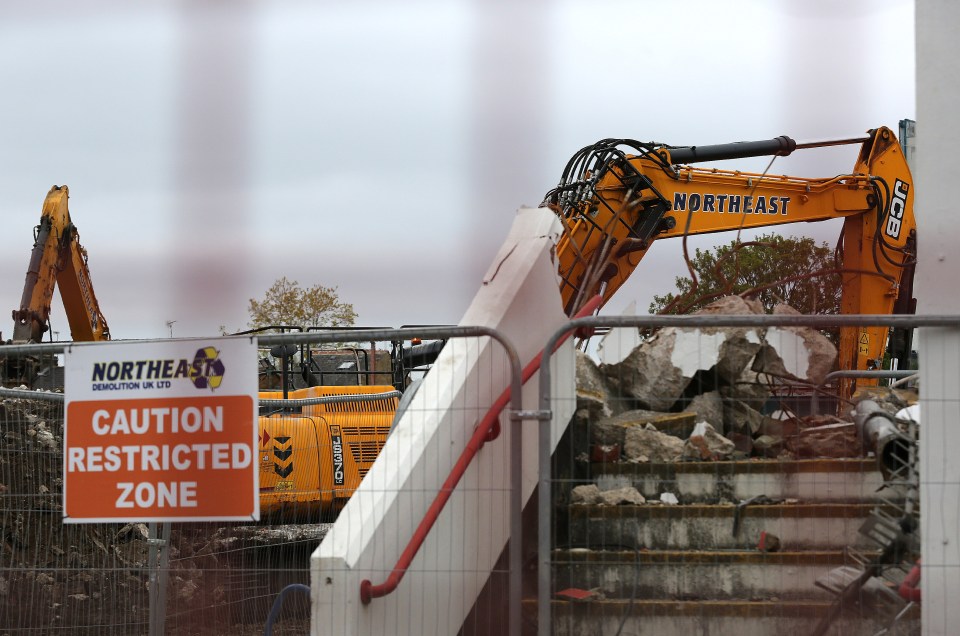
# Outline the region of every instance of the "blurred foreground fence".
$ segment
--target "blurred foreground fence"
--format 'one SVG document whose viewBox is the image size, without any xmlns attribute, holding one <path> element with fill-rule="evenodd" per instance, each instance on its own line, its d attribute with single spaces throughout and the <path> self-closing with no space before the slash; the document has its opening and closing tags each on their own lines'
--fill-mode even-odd
<svg viewBox="0 0 960 636">
<path fill-rule="evenodd" d="M 885 378 L 856 378 L 858 411 L 848 415 L 854 401 L 837 400 L 833 363 L 822 363 L 816 330 L 854 323 L 915 328 L 960 325 L 956 317 L 649 316 L 575 320 L 569 328 L 642 329 L 641 345 L 602 365 L 578 353 L 576 395 L 562 395 L 544 356 L 538 413 L 576 411 L 551 458 L 549 421 L 541 423 L 539 500 L 529 508 L 523 533 L 539 535 L 537 555 L 504 552 L 490 540 L 508 517 L 515 533 L 520 514 L 512 489 L 501 480 L 515 469 L 505 460 L 498 475 L 469 473 L 458 485 L 451 516 L 481 519 L 477 526 L 446 526 L 425 543 L 427 560 L 415 561 L 400 585 L 423 600 L 414 605 L 374 599 L 395 621 L 422 626 L 423 633 L 463 609 L 462 634 L 500 633 L 521 598 L 516 584 L 523 564 L 523 634 L 770 634 L 781 630 L 814 634 L 918 634 L 921 614 L 914 567 L 920 558 L 918 440 L 915 382 L 904 369 Z M 169 528 L 139 524 L 62 524 L 63 406 L 56 395 L 2 391 L 0 399 L 0 634 L 196 634 L 260 634 L 280 591 L 288 588 L 273 634 L 303 634 L 311 630 L 311 610 L 304 586 L 310 585 L 310 557 L 353 491 L 342 485 L 325 485 L 321 458 L 333 453 L 333 441 L 318 433 L 314 445 L 278 446 L 261 438 L 261 499 L 268 514 L 260 524 L 173 523 Z M 431 370 L 444 375 L 416 400 L 417 422 L 431 420 L 456 391 L 461 397 L 433 443 L 449 449 L 426 457 L 442 482 L 478 422 L 516 371 L 506 348 L 484 356 L 476 378 L 461 386 L 455 364 Z M 304 414 L 335 425 L 337 416 L 354 418 L 342 444 L 356 459 L 356 477 L 369 472 L 390 430 L 391 418 L 371 406 L 352 412 L 323 396 L 308 398 L 292 412 L 262 410 L 261 432 L 296 428 Z M 386 579 L 437 490 L 410 488 L 385 478 L 363 514 L 381 505 L 379 497 L 403 492 L 399 522 L 376 540 L 375 585 Z M 268 345 L 357 342 L 356 334 L 302 333 L 262 338 Z M 367 345 L 370 373 L 381 373 L 402 389 L 423 374 L 423 359 L 399 375 L 376 370 L 377 348 Z M 488 576 L 480 602 L 448 596 L 454 582 Z M 481 337 L 449 329 L 455 358 L 476 357 Z M 473 536 L 493 555 L 492 572 L 477 554 L 449 549 Z M 306 467 L 318 476 L 309 498 L 287 476 Z M 919 381 L 943 383 L 949 400 L 960 400 L 958 378 L 932 373 Z M 337 617 L 313 617 L 314 634 L 336 633 Z M 328 353 L 332 370 L 362 357 L 353 352 L 349 361 Z M 293 389 L 304 390 L 308 374 L 300 373 Z M 393 337 L 410 340 L 415 330 L 404 330 Z M 278 366 L 272 365 L 270 387 L 274 392 Z M 345 536 L 369 531 L 357 524 Z"/>
<path fill-rule="evenodd" d="M 270 621 L 272 634 L 304 634 L 310 631 L 309 583 L 310 557 L 382 450 L 398 408 L 408 408 L 399 395 L 417 385 L 444 342 L 460 357 L 475 355 L 483 328 L 427 327 L 396 330 L 361 330 L 257 335 L 261 344 L 260 461 L 261 523 L 64 524 L 62 518 L 64 412 L 62 394 L 0 388 L 0 634 L 262 634 L 280 591 L 288 590 Z M 481 381 L 459 388 L 470 407 L 458 409 L 450 438 L 464 430 L 494 401 L 493 387 Z M 478 377 L 511 378 L 515 362 L 503 346 L 483 360 Z M 65 345 L 46 344 L 5 349 L 37 358 L 60 354 Z M 452 368 L 426 403 L 442 402 L 455 383 L 457 370 Z M 500 501 L 491 519 L 510 519 L 509 487 L 492 494 Z M 500 584 L 508 585 L 505 565 L 491 574 Z M 405 543 L 411 538 L 397 533 L 391 540 Z M 428 503 L 436 493 L 415 493 Z M 385 560 L 380 565 L 386 573 L 395 565 Z M 326 386 L 310 388 L 322 376 Z M 467 480 L 463 487 L 483 490 Z"/>
</svg>

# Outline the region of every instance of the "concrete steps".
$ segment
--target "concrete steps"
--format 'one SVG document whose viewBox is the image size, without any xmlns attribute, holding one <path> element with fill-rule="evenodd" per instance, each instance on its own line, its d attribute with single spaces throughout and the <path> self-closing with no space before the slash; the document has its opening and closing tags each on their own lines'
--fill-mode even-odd
<svg viewBox="0 0 960 636">
<path fill-rule="evenodd" d="M 664 463 L 660 464 L 605 463 L 591 465 L 592 480 L 602 491 L 632 485 L 652 503 L 614 506 L 576 504 L 567 506 L 558 516 L 557 549 L 553 552 L 554 634 L 570 636 L 603 633 L 678 635 L 812 633 L 836 596 L 816 583 L 839 567 L 857 567 L 850 550 L 870 557 L 877 549 L 859 531 L 876 508 L 887 510 L 891 491 L 878 491 L 884 483 L 873 462 L 860 459 Z M 891 627 L 891 620 L 905 605 L 887 585 L 843 608 L 827 634 L 872 635 Z M 919 634 L 919 608 L 913 607 L 886 634 Z M 658 503 L 661 493 L 673 493 L 680 502 L 676 506 Z M 757 548 L 762 535 L 765 549 L 774 535 L 778 543 L 772 551 Z M 742 501 L 763 495 L 762 503 L 738 506 Z"/>
<path fill-rule="evenodd" d="M 768 636 L 780 634 L 804 636 L 811 633 L 830 607 L 830 602 L 810 601 L 676 601 L 614 599 L 607 600 L 576 602 L 554 601 L 552 608 L 554 636 L 583 636 L 600 634 L 642 636 L 669 636 L 673 635 L 696 636 Z M 889 627 L 889 621 L 852 611 L 843 614 L 831 624 L 825 636 L 874 636 Z M 888 632 L 884 636 L 905 636 L 919 633 L 919 610 L 915 606 Z"/>
<path fill-rule="evenodd" d="M 841 551 L 798 551 L 769 553 L 757 551 L 728 551 L 666 550 L 614 551 L 571 550 L 554 552 L 555 565 L 566 574 L 557 578 L 557 588 L 574 587 L 600 589 L 606 597 L 672 601 L 706 599 L 713 601 L 728 600 L 792 599 L 829 601 L 832 597 L 829 593 L 815 586 L 816 579 L 829 569 L 854 563 Z"/>
<path fill-rule="evenodd" d="M 733 533 L 738 506 L 730 504 L 692 504 L 671 506 L 656 504 L 611 506 L 587 505 L 572 505 L 569 509 L 569 546 L 601 548 L 607 546 L 623 546 L 640 549 L 693 550 L 717 550 L 756 549 L 763 531 L 779 537 L 781 549 L 801 549 L 820 550 L 866 545 L 858 531 L 876 504 L 851 503 L 809 504 L 796 504 L 752 505 L 741 508 L 738 532 Z"/>
<path fill-rule="evenodd" d="M 878 500 L 884 493 L 880 490 L 883 480 L 872 459 L 815 459 L 811 460 L 762 460 L 707 462 L 653 463 L 641 464 L 624 462 L 592 464 L 591 471 L 595 482 L 601 490 L 633 485 L 648 499 L 658 498 L 660 493 L 672 492 L 684 503 L 725 501 L 734 503 L 760 495 L 784 499 L 795 499 L 806 502 L 865 502 Z"/>
</svg>

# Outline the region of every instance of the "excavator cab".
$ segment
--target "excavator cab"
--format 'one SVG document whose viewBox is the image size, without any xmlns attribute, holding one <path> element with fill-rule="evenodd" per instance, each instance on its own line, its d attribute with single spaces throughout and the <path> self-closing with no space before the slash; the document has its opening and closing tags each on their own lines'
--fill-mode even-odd
<svg viewBox="0 0 960 636">
<path fill-rule="evenodd" d="M 260 504 L 262 517 L 273 520 L 290 521 L 306 518 L 332 520 L 356 489 L 387 441 L 409 375 L 429 367 L 441 348 L 432 342 L 430 354 L 402 341 L 383 341 L 332 347 L 312 347 L 308 345 L 281 345 L 262 351 L 260 360 L 258 441 Z M 295 326 L 272 326 L 241 333 L 303 333 L 309 329 Z"/>
</svg>

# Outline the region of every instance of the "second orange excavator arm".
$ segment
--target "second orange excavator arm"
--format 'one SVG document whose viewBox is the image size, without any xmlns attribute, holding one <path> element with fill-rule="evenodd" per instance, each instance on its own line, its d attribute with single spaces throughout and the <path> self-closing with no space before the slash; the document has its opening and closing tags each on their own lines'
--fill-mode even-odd
<svg viewBox="0 0 960 636">
<path fill-rule="evenodd" d="M 45 199 L 26 277 L 20 308 L 13 311 L 14 327 L 13 342 L 39 342 L 48 328 L 51 306 L 55 288 L 59 287 L 71 332 L 71 339 L 75 341 L 110 340 L 109 327 L 100 310 L 93 288 L 88 267 L 86 250 L 81 246 L 76 228 L 71 221 L 68 207 L 69 189 L 65 186 L 53 186 Z"/>
</svg>

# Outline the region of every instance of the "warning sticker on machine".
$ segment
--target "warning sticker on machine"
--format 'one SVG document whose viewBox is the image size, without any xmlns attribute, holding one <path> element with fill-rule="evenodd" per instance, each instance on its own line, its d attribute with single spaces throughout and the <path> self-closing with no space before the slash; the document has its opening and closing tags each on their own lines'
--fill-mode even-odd
<svg viewBox="0 0 960 636">
<path fill-rule="evenodd" d="M 869 354 L 869 336 L 866 332 L 862 332 L 859 337 L 858 348 L 858 354 Z"/>
</svg>

